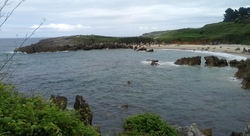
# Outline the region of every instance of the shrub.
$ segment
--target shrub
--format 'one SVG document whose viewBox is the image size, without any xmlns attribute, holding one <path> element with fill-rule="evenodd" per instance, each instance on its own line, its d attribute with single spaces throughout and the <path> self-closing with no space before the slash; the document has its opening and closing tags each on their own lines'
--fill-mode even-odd
<svg viewBox="0 0 250 136">
<path fill-rule="evenodd" d="M 177 134 L 176 130 L 163 121 L 161 117 L 155 114 L 150 113 L 147 113 L 143 114 L 139 114 L 131 116 L 128 117 L 125 121 L 123 128 L 124 129 L 122 135 L 127 136 L 177 136 Z"/>
<path fill-rule="evenodd" d="M 79 136 L 77 135 L 91 136 L 95 136 L 99 135 L 95 129 L 91 126 L 87 126 L 77 118 L 74 111 L 63 111 L 58 108 L 54 105 L 51 105 L 44 100 L 43 100 L 41 96 L 29 97 L 24 96 L 23 94 L 16 91 L 13 86 L 0 83 L 0 102 L 1 100 L 0 107 L 0 135 L 44 135 L 44 136 L 48 135 L 53 136 L 68 135 Z"/>
</svg>

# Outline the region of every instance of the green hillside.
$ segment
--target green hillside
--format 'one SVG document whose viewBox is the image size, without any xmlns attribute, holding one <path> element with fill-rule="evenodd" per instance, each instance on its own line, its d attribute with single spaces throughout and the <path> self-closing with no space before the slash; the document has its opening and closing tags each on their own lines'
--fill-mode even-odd
<svg viewBox="0 0 250 136">
<path fill-rule="evenodd" d="M 176 30 L 169 31 L 155 32 L 144 34 L 143 37 L 149 37 L 153 38 L 158 42 L 173 43 L 177 43 L 204 44 L 211 44 L 209 43 L 217 44 L 221 43 L 226 44 L 245 44 L 250 45 L 250 17 L 248 17 L 243 19 L 232 22 L 222 22 L 205 25 L 204 27 L 200 28 L 188 28 Z"/>
</svg>

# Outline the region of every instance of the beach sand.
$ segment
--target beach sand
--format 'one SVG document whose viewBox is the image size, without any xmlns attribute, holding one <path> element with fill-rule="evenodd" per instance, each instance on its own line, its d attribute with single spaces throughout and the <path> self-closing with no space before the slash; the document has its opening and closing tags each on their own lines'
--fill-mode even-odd
<svg viewBox="0 0 250 136">
<path fill-rule="evenodd" d="M 218 52 L 227 53 L 244 57 L 249 58 L 250 58 L 250 53 L 248 52 L 244 52 L 243 54 L 243 49 L 249 50 L 250 48 L 250 46 L 248 45 L 240 45 L 232 44 L 212 45 L 187 45 L 183 44 L 179 45 L 175 44 L 171 44 L 169 45 L 150 45 L 149 49 L 150 48 L 155 49 L 173 49 L 188 50 L 201 51 Z M 238 48 L 240 50 L 235 50 Z"/>
</svg>

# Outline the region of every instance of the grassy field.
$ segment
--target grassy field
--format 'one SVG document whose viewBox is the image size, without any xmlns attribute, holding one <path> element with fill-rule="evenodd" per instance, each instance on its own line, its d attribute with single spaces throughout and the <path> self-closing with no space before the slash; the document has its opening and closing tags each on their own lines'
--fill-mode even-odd
<svg viewBox="0 0 250 136">
<path fill-rule="evenodd" d="M 190 43 L 205 44 L 212 43 L 237 44 L 245 44 L 250 45 L 250 17 L 244 19 L 235 21 L 236 22 L 222 22 L 210 24 L 208 24 L 201 28 L 188 28 L 176 30 L 168 31 L 164 31 L 157 33 L 158 32 L 153 32 L 146 35 L 145 37 L 149 37 L 153 38 L 157 41 L 159 42 L 172 43 L 177 43 L 175 42 L 182 43 Z"/>
</svg>

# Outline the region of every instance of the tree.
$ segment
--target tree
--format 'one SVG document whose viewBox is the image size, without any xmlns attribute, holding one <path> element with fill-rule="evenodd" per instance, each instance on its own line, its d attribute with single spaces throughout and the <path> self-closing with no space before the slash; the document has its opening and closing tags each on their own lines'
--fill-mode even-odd
<svg viewBox="0 0 250 136">
<path fill-rule="evenodd" d="M 229 8 L 224 12 L 227 14 L 224 14 L 224 21 L 222 22 L 230 22 L 235 20 L 238 16 L 238 11 L 236 10 L 234 10 L 230 8 Z"/>
<path fill-rule="evenodd" d="M 6 7 L 12 4 L 13 4 L 13 2 L 9 2 L 9 0 L 5 0 L 0 8 L 0 30 L 2 27 L 14 12 L 24 1 L 25 0 L 18 1 L 20 2 L 16 5 L 14 7 L 11 11 L 7 12 L 5 12 Z M 19 46 L 19 47 L 23 46 L 26 41 L 32 37 L 30 36 L 33 36 L 36 31 L 42 26 L 45 21 L 46 20 L 43 20 L 38 27 L 33 30 L 31 34 L 27 34 L 24 39 Z M 0 73 L 2 73 L 4 68 L 5 68 L 7 64 L 11 61 L 16 54 L 18 52 L 13 53 L 10 57 L 8 57 L 4 63 L 0 65 Z M 4 78 L 5 77 L 0 77 L 0 81 L 2 81 Z"/>
<path fill-rule="evenodd" d="M 243 7 L 240 7 L 238 11 L 239 11 L 239 15 L 242 17 L 249 15 L 248 14 L 248 9 Z"/>
</svg>

